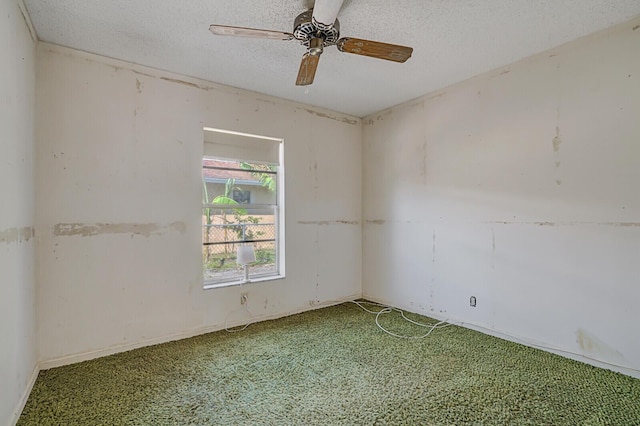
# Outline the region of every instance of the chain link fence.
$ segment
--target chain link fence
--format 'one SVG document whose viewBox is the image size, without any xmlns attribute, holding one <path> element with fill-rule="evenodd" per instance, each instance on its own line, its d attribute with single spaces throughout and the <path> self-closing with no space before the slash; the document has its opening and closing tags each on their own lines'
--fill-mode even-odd
<svg viewBox="0 0 640 426">
<path fill-rule="evenodd" d="M 244 223 L 242 224 L 216 224 L 204 225 L 203 230 L 203 238 L 204 246 L 208 254 L 231 253 L 235 253 L 236 245 L 246 241 L 251 242 L 256 250 L 271 247 L 276 238 L 276 231 L 274 223 Z"/>
<path fill-rule="evenodd" d="M 251 265 L 250 276 L 277 273 L 276 256 L 276 228 L 275 223 L 230 223 L 226 224 L 203 224 L 203 259 L 205 280 L 228 281 L 242 278 L 243 270 L 241 266 L 236 264 L 236 252 L 238 245 L 246 243 L 253 245 L 256 256 L 256 262 Z"/>
</svg>

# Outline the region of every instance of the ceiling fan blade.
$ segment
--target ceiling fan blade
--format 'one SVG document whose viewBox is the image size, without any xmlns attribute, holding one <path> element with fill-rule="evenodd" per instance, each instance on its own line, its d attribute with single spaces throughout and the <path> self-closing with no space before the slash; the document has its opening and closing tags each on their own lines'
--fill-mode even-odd
<svg viewBox="0 0 640 426">
<path fill-rule="evenodd" d="M 293 34 L 284 32 L 269 30 L 257 29 L 241 27 L 229 26 L 212 24 L 209 28 L 212 33 L 216 35 L 234 36 L 279 40 L 289 40 L 293 39 Z"/>
<path fill-rule="evenodd" d="M 305 53 L 302 60 L 296 82 L 296 85 L 301 86 L 309 85 L 313 83 L 315 75 L 319 60 L 319 55 L 312 55 Z"/>
<path fill-rule="evenodd" d="M 402 63 L 411 57 L 414 48 L 386 43 L 346 37 L 338 40 L 337 47 L 341 52 L 351 53 L 381 59 L 393 61 Z"/>
<path fill-rule="evenodd" d="M 330 29 L 334 24 L 344 0 L 316 0 L 314 5 L 312 17 L 313 23 L 317 25 L 318 28 L 323 29 Z"/>
</svg>

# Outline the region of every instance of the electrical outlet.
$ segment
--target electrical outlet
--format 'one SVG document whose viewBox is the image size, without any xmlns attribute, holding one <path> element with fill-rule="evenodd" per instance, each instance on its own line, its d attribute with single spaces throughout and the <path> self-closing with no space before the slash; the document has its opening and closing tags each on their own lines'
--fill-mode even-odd
<svg viewBox="0 0 640 426">
<path fill-rule="evenodd" d="M 248 302 L 248 292 L 244 292 L 242 293 L 241 294 L 241 299 L 240 297 L 241 303 L 241 305 L 246 305 Z"/>
<path fill-rule="evenodd" d="M 470 306 L 472 307 L 476 307 L 476 298 L 475 296 L 471 296 L 470 299 Z"/>
</svg>

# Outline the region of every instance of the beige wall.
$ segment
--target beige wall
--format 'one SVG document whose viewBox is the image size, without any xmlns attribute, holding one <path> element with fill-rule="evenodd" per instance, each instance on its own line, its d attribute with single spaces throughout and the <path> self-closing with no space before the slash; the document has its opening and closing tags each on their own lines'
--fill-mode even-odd
<svg viewBox="0 0 640 426">
<path fill-rule="evenodd" d="M 431 94 L 364 119 L 364 247 L 363 274 L 364 296 L 418 312 L 453 321 L 530 344 L 539 344 L 562 354 L 640 377 L 640 341 L 638 335 L 640 291 L 640 30 L 637 20 Z M 470 307 L 469 297 L 477 296 L 477 308 Z"/>
<path fill-rule="evenodd" d="M 35 112 L 35 44 L 15 0 L 0 0 L 0 198 L 2 202 L 0 209 L 0 424 L 11 424 L 17 419 L 37 372 L 34 255 L 34 137 L 33 133 Z"/>
<path fill-rule="evenodd" d="M 38 304 L 41 358 L 45 367 L 211 330 L 248 320 L 240 310 L 240 292 L 249 291 L 249 308 L 255 316 L 281 316 L 327 302 L 352 298 L 361 295 L 361 120 L 281 100 L 41 43 L 38 52 L 38 182 L 39 288 Z M 284 138 L 286 209 L 286 279 L 211 290 L 202 290 L 201 229 L 203 126 Z"/>
</svg>

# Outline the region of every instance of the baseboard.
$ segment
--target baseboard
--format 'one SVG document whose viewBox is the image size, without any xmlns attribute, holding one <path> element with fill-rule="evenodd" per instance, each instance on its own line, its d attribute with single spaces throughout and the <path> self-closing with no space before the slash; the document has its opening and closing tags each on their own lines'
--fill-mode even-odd
<svg viewBox="0 0 640 426">
<path fill-rule="evenodd" d="M 136 349 L 143 347 L 179 340 L 222 330 L 226 328 L 233 328 L 246 324 L 246 318 L 226 323 L 216 324 L 195 329 L 127 344 L 114 346 L 94 351 L 60 357 L 42 361 L 39 364 L 40 369 L 44 370 L 89 360 Z M 339 299 L 324 301 L 309 301 L 308 305 L 299 307 L 288 311 L 261 316 L 253 318 L 252 322 L 258 322 L 276 319 L 342 303 L 360 298 L 362 294 L 354 294 Z"/>
<path fill-rule="evenodd" d="M 439 321 L 443 321 L 489 335 L 537 349 L 597 367 L 609 370 L 640 379 L 640 370 L 631 367 L 623 366 L 611 363 L 594 358 L 587 355 L 577 353 L 552 346 L 548 344 L 531 339 L 512 335 L 502 331 L 485 327 L 481 325 L 454 318 L 435 312 L 416 312 L 415 307 L 413 306 L 391 304 L 384 300 L 366 295 L 362 295 L 364 299 L 377 303 L 398 308 L 403 310 L 432 318 Z"/>
<path fill-rule="evenodd" d="M 518 337 L 499 331 L 490 329 L 476 324 L 460 321 L 455 321 L 449 320 L 450 323 L 457 325 L 509 341 L 551 353 L 596 367 L 620 373 L 632 377 L 640 379 L 640 370 L 629 367 L 611 363 L 594 358 L 589 356 L 550 346 L 544 343 L 538 342 L 534 340 Z"/>
<path fill-rule="evenodd" d="M 19 400 L 17 405 L 9 419 L 8 425 L 15 425 L 20 417 L 25 406 L 27 402 L 37 378 L 40 371 L 39 363 L 36 363 L 30 377 L 24 390 Z"/>
</svg>

